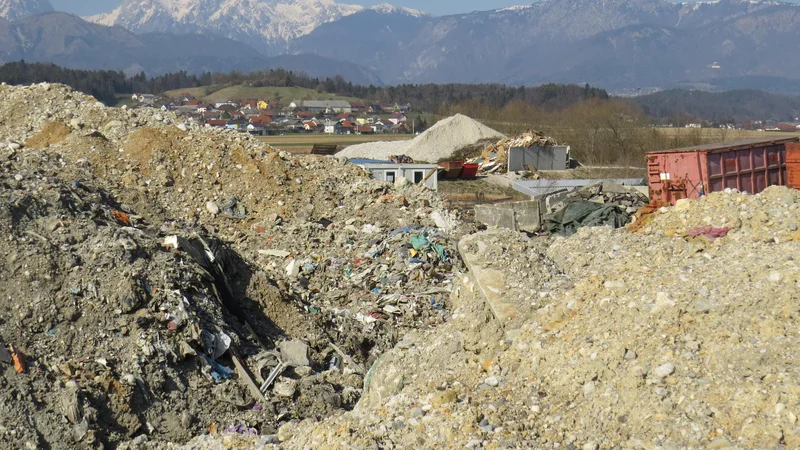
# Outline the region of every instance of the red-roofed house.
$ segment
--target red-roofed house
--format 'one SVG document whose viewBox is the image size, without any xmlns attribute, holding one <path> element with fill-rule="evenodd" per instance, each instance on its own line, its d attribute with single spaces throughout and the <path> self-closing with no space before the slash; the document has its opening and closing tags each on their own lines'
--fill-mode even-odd
<svg viewBox="0 0 800 450">
<path fill-rule="evenodd" d="M 356 125 L 352 122 L 348 121 L 345 121 L 341 122 L 341 133 L 344 134 L 351 134 L 355 133 L 356 129 Z"/>
<path fill-rule="evenodd" d="M 403 114 L 398 112 L 391 114 L 388 119 L 391 122 L 396 125 L 396 124 L 407 121 L 407 117 Z"/>
<path fill-rule="evenodd" d="M 315 132 L 316 131 L 321 131 L 322 125 L 316 121 L 314 120 L 310 120 L 312 121 L 305 121 L 303 125 L 304 130 Z"/>
<path fill-rule="evenodd" d="M 265 126 L 271 123 L 272 123 L 272 118 L 268 116 L 261 115 L 259 116 L 251 116 L 249 120 L 251 124 L 255 125 L 256 126 Z"/>
<path fill-rule="evenodd" d="M 367 109 L 366 105 L 362 102 L 358 101 L 352 101 L 348 103 L 350 103 L 352 112 L 359 112 L 363 111 Z"/>
<path fill-rule="evenodd" d="M 305 120 L 312 119 L 316 117 L 316 113 L 309 111 L 304 111 L 300 112 L 296 112 L 296 116 L 298 119 Z"/>
<path fill-rule="evenodd" d="M 355 121 L 355 119 L 353 115 L 349 113 L 341 113 L 335 117 L 335 120 L 340 121 L 351 121 L 351 122 Z"/>
<path fill-rule="evenodd" d="M 216 127 L 223 128 L 227 126 L 228 121 L 226 120 L 207 120 L 204 125 L 206 127 Z"/>
<path fill-rule="evenodd" d="M 201 103 L 200 100 L 195 99 L 191 99 L 184 102 L 183 103 L 184 106 L 193 106 L 198 105 Z"/>
<path fill-rule="evenodd" d="M 358 126 L 356 129 L 356 133 L 359 134 L 374 134 L 375 132 L 372 127 L 366 126 Z"/>
</svg>

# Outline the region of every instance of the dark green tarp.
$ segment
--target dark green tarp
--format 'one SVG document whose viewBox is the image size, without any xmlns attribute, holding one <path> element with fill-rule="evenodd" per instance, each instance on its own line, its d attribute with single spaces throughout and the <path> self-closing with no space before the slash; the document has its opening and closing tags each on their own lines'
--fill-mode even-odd
<svg viewBox="0 0 800 450">
<path fill-rule="evenodd" d="M 576 201 L 569 204 L 564 208 L 554 213 L 545 216 L 545 226 L 550 233 L 566 236 L 574 234 L 578 228 L 589 226 L 610 226 L 614 228 L 619 228 L 625 226 L 629 220 L 629 216 L 619 207 L 615 205 L 609 205 L 586 201 Z"/>
</svg>

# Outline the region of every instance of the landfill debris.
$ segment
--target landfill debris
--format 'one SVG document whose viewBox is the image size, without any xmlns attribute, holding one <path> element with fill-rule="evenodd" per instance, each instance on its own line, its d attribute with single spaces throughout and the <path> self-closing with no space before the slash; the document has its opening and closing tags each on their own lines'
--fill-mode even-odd
<svg viewBox="0 0 800 450">
<path fill-rule="evenodd" d="M 414 333 L 382 358 L 371 371 L 365 393 L 355 410 L 320 422 L 306 421 L 280 429 L 286 446 L 308 449 L 343 441 L 354 447 L 437 448 L 796 448 L 800 443 L 797 422 L 799 393 L 793 387 L 799 369 L 793 359 L 800 346 L 795 336 L 799 319 L 795 312 L 800 272 L 796 259 L 798 243 L 790 240 L 800 222 L 800 192 L 773 186 L 760 194 L 717 193 L 654 213 L 652 221 L 634 233 L 602 227 L 584 227 L 571 237 L 547 236 L 531 238 L 509 230 L 490 230 L 470 236 L 474 250 L 487 253 L 479 267 L 483 278 L 466 277 L 458 282 L 459 306 L 453 320 L 433 330 Z M 728 235 L 714 240 L 685 239 L 686 231 L 697 227 L 730 228 Z M 486 306 L 496 288 L 498 312 L 515 312 L 518 318 L 508 323 L 495 319 L 495 310 Z M 753 387 L 742 390 L 741 378 Z"/>
<path fill-rule="evenodd" d="M 697 237 L 699 236 L 710 239 L 715 239 L 727 236 L 727 235 L 731 228 L 723 227 L 719 228 L 707 227 L 696 227 L 687 231 L 687 235 L 691 237 Z"/>
<path fill-rule="evenodd" d="M 760 448 L 800 447 L 797 425 L 797 318 L 800 191 L 773 186 L 757 195 L 721 191 L 665 209 L 652 204 L 635 231 L 583 226 L 573 236 L 531 236 L 503 228 L 478 232 L 457 213 L 445 212 L 435 192 L 414 185 L 397 186 L 370 179 L 356 166 L 317 156 L 293 157 L 233 131 L 205 129 L 191 122 L 181 131 L 171 113 L 102 107 L 92 98 L 57 85 L 0 86 L 0 132 L 3 142 L 27 143 L 0 157 L 0 221 L 0 337 L 13 344 L 8 357 L 24 349 L 25 374 L 7 370 L 1 375 L 0 442 L 2 448 L 117 448 L 125 450 L 288 448 Z M 592 201 L 599 205 L 627 201 L 628 192 L 614 193 L 612 185 L 570 197 L 565 204 Z M 280 345 L 301 340 L 308 366 L 290 367 Z M 222 205 L 234 195 L 247 217 L 208 214 L 207 201 Z M 729 230 L 715 239 L 689 237 L 689 231 L 708 228 Z M 117 221 L 110 210 L 126 212 L 132 226 Z M 271 249 L 292 252 L 283 257 L 259 251 Z M 565 200 L 555 196 L 549 208 Z"/>
<path fill-rule="evenodd" d="M 392 162 L 392 163 L 401 164 L 413 164 L 414 160 L 410 157 L 406 155 L 391 155 L 388 160 Z"/>
<path fill-rule="evenodd" d="M 506 173 L 508 166 L 508 153 L 511 148 L 523 147 L 526 148 L 534 146 L 543 147 L 549 147 L 559 145 L 555 139 L 540 132 L 531 130 L 515 137 L 505 137 L 485 147 L 479 157 L 468 160 L 468 163 L 479 165 L 479 173 L 483 174 L 500 173 Z"/>
<path fill-rule="evenodd" d="M 103 443 L 106 448 L 123 448 L 145 434 L 150 442 L 183 444 L 217 424 L 246 423 L 263 434 L 274 435 L 284 422 L 310 417 L 319 420 L 353 407 L 361 396 L 365 370 L 409 329 L 440 326 L 449 316 L 449 287 L 462 269 L 452 236 L 461 231 L 458 215 L 440 214 L 453 222 L 447 232 L 438 229 L 431 215 L 443 205 L 434 191 L 413 185 L 397 186 L 371 179 L 359 167 L 320 156 L 293 156 L 273 149 L 247 134 L 207 128 L 190 121 L 182 131 L 171 113 L 147 109 L 100 108 L 92 98 L 59 85 L 0 86 L 0 132 L 5 142 L 33 142 L 0 154 L 0 226 L 4 234 L 0 271 L 0 336 L 15 338 L 7 359 L 25 376 L 5 378 L 0 415 L 0 444 L 5 448 L 27 448 L 26 442 L 54 448 L 75 448 Z M 278 350 L 282 342 L 299 339 L 307 346 L 306 357 L 291 361 L 293 368 L 273 356 L 260 366 L 261 356 Z M 426 236 L 433 246 L 410 255 L 409 233 L 389 233 L 404 226 Z M 75 382 L 78 396 L 60 397 L 65 382 Z M 438 255 L 436 245 L 448 250 L 446 262 Z M 276 381 L 282 390 L 284 397 L 273 393 Z M 287 275 L 287 258 L 296 261 Z M 13 435 L 1 426 L 14 423 Z"/>
<path fill-rule="evenodd" d="M 27 367 L 24 355 L 19 351 L 12 345 L 9 345 L 9 349 L 14 368 L 16 372 L 21 374 L 26 372 Z"/>
</svg>

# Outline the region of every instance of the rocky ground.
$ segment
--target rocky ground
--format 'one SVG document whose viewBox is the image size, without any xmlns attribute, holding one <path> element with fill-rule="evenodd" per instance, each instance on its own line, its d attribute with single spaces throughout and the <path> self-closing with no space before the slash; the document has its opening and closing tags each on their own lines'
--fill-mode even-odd
<svg viewBox="0 0 800 450">
<path fill-rule="evenodd" d="M 800 249 L 800 193 L 773 187 L 760 194 L 718 193 L 640 216 L 629 229 L 583 228 L 570 237 L 529 237 L 504 230 L 478 230 L 442 208 L 439 198 L 427 189 L 374 182 L 356 167 L 320 157 L 292 157 L 234 133 L 201 129 L 156 111 L 109 109 L 60 86 L 0 87 L 0 132 L 7 144 L 0 154 L 0 226 L 4 230 L 0 254 L 0 443 L 6 448 L 243 449 L 282 448 L 536 448 L 565 449 L 800 448 L 797 340 L 800 273 L 795 257 Z"/>
</svg>

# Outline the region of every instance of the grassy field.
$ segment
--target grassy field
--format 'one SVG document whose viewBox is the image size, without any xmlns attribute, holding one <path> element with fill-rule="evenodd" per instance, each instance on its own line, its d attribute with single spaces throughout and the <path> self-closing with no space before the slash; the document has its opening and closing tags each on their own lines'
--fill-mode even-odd
<svg viewBox="0 0 800 450">
<path fill-rule="evenodd" d="M 335 144 L 344 147 L 363 143 L 379 141 L 390 141 L 407 140 L 413 138 L 413 135 L 396 134 L 360 135 L 341 135 L 319 134 L 293 134 L 282 136 L 266 136 L 258 138 L 262 141 L 274 147 L 293 153 L 301 154 L 310 152 L 314 144 Z"/>
<path fill-rule="evenodd" d="M 325 100 L 329 99 L 352 100 L 359 100 L 351 97 L 344 97 L 326 93 L 320 93 L 315 90 L 297 87 L 257 87 L 241 85 L 235 86 L 210 86 L 186 89 L 180 89 L 166 92 L 167 96 L 175 97 L 182 93 L 186 92 L 203 101 L 210 102 L 229 100 L 237 100 L 251 98 L 275 100 L 280 96 L 280 103 L 285 105 L 296 99 L 312 99 Z"/>
<path fill-rule="evenodd" d="M 710 142 L 727 142 L 746 139 L 763 138 L 781 138 L 800 137 L 800 132 L 796 133 L 788 132 L 774 132 L 746 130 L 734 130 L 711 128 L 657 128 L 657 130 L 666 136 L 671 137 L 679 136 L 681 137 L 697 135 L 705 141 Z"/>
</svg>

